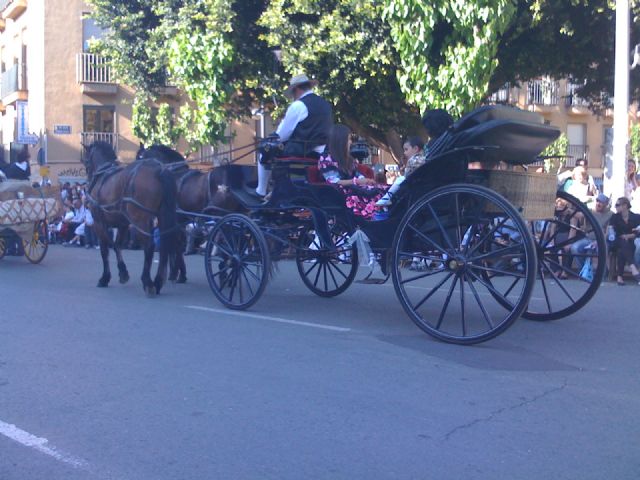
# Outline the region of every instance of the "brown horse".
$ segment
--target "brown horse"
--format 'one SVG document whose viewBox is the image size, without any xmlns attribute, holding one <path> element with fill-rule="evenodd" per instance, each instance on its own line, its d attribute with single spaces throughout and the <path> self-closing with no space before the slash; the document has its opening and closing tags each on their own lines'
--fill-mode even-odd
<svg viewBox="0 0 640 480">
<path fill-rule="evenodd" d="M 164 145 L 153 145 L 147 148 L 141 147 L 136 156 L 137 161 L 154 160 L 161 162 L 169 170 L 173 173 L 177 190 L 177 206 L 182 213 L 179 217 L 179 221 L 184 224 L 193 222 L 195 214 L 218 216 L 230 212 L 242 212 L 243 208 L 223 185 L 226 185 L 226 172 L 224 168 L 210 170 L 206 173 L 195 169 L 190 169 L 184 157 L 178 152 Z M 180 236 L 179 246 L 171 256 L 169 279 L 181 283 L 186 282 L 186 266 L 183 254 L 186 244 L 186 238 L 183 231 Z M 200 218 L 205 221 L 205 216 Z"/>
<path fill-rule="evenodd" d="M 144 251 L 144 265 L 141 278 L 144 289 L 148 296 L 153 296 L 160 292 L 166 277 L 169 253 L 175 249 L 178 229 L 176 214 L 176 188 L 173 176 L 159 161 L 147 160 L 126 165 L 121 165 L 117 162 L 115 151 L 109 143 L 99 141 L 85 147 L 84 161 L 89 183 L 87 191 L 88 204 L 94 218 L 94 227 L 99 240 L 103 266 L 103 273 L 98 282 L 98 287 L 107 287 L 111 278 L 109 264 L 110 228 L 117 228 L 117 235 L 113 247 L 116 255 L 120 283 L 126 283 L 130 278 L 122 256 L 123 244 L 130 226 L 140 233 Z M 153 239 L 154 220 L 157 220 L 160 236 L 160 258 L 156 278 L 152 281 L 150 271 L 155 247 Z"/>
</svg>

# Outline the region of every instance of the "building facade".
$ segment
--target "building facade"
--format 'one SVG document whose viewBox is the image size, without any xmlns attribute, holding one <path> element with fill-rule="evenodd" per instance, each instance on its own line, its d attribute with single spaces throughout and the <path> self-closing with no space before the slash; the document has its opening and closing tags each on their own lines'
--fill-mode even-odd
<svg viewBox="0 0 640 480">
<path fill-rule="evenodd" d="M 611 162 L 613 134 L 613 102 L 611 98 L 611 108 L 607 108 L 599 115 L 594 114 L 590 109 L 587 101 L 581 98 L 575 93 L 579 86 L 566 79 L 558 80 L 546 77 L 523 83 L 520 87 L 505 86 L 490 97 L 490 102 L 508 104 L 541 114 L 547 123 L 558 127 L 567 137 L 569 142 L 568 157 L 564 164 L 564 168 L 572 168 L 580 158 L 588 161 L 590 174 L 599 179 L 606 175 L 607 165 Z M 632 104 L 629 114 L 629 124 L 637 121 L 637 107 Z"/>
<path fill-rule="evenodd" d="M 119 158 L 126 162 L 133 160 L 140 144 L 132 131 L 131 117 L 134 92 L 131 88 L 116 82 L 105 59 L 88 51 L 90 40 L 101 36 L 101 29 L 96 26 L 90 14 L 90 7 L 82 0 L 0 0 L 0 54 L 2 83 L 0 89 L 0 139 L 7 162 L 26 143 L 31 150 L 33 178 L 38 180 L 38 173 L 46 174 L 54 181 L 83 181 L 85 174 L 81 161 L 82 145 L 97 140 L 109 141 L 116 149 Z M 203 161 L 213 163 L 212 158 L 234 159 L 222 151 L 253 142 L 257 133 L 253 121 L 246 124 L 234 123 L 229 130 L 231 145 L 202 149 Z M 182 100 L 176 88 L 168 86 L 161 91 L 161 100 L 170 104 L 177 111 Z M 40 171 L 37 167 L 38 157 L 46 159 L 48 168 Z M 252 162 L 255 158 L 249 154 L 243 161 Z"/>
</svg>

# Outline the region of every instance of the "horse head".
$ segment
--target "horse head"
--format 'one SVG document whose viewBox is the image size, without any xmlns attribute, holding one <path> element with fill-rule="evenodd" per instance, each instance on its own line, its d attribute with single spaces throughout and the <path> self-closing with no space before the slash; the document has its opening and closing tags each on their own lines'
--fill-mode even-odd
<svg viewBox="0 0 640 480">
<path fill-rule="evenodd" d="M 113 147 L 110 143 L 102 141 L 96 141 L 88 145 L 83 145 L 84 149 L 83 163 L 87 172 L 88 179 L 91 179 L 96 172 L 102 168 L 116 164 L 117 156 Z"/>
</svg>

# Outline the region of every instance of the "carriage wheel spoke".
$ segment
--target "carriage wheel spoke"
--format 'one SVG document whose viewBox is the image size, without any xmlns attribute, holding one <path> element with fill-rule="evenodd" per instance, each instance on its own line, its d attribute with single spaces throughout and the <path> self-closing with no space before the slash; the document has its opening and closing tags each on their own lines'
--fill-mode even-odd
<svg viewBox="0 0 640 480">
<path fill-rule="evenodd" d="M 464 275 L 459 275 L 460 289 L 460 293 L 461 313 L 462 335 L 466 337 L 467 335 L 466 329 L 465 308 L 465 302 L 464 295 L 465 297 L 464 286 Z"/>
<path fill-rule="evenodd" d="M 320 263 L 319 259 L 314 259 L 313 265 L 304 273 L 306 277 L 307 276 L 308 276 L 311 271 L 315 268 L 319 266 L 321 262 Z"/>
<path fill-rule="evenodd" d="M 526 275 L 523 273 L 512 271 L 503 270 L 491 267 L 484 266 L 473 264 L 469 264 L 469 267 L 472 268 L 481 270 L 494 273 L 501 274 L 507 276 L 522 278 L 526 278 Z M 492 279 L 495 275 L 491 277 Z"/>
<path fill-rule="evenodd" d="M 442 247 L 430 238 L 421 232 L 415 227 L 409 224 L 407 226 L 416 233 L 419 237 L 432 246 L 437 250 L 446 255 L 449 255 L 449 252 Z"/>
<path fill-rule="evenodd" d="M 444 269 L 439 269 L 441 270 L 437 270 L 420 274 L 413 277 L 401 280 L 399 283 L 402 284 L 408 283 L 417 280 L 438 274 L 443 273 Z"/>
<path fill-rule="evenodd" d="M 575 303 L 575 301 L 563 284 L 561 280 L 549 267 L 546 263 L 542 262 L 543 267 L 550 273 L 555 280 L 557 284 L 565 294 L 571 301 L 573 303 Z"/>
<path fill-rule="evenodd" d="M 251 288 L 251 283 L 246 274 L 246 270 L 247 271 L 244 267 L 242 270 L 242 275 L 244 278 L 247 284 L 247 286 L 250 292 L 251 297 L 255 296 L 254 295 L 254 291 L 252 287 Z M 257 276 L 255 277 L 259 282 L 259 278 Z M 254 272 L 249 272 L 252 274 L 255 276 L 255 274 L 252 273 Z"/>
<path fill-rule="evenodd" d="M 508 217 L 506 217 L 501 220 L 495 225 L 484 235 L 481 238 L 471 249 L 468 253 L 468 255 L 472 255 L 477 249 L 485 243 L 488 238 L 493 237 L 496 231 L 504 225 L 508 219 Z"/>
<path fill-rule="evenodd" d="M 484 260 L 495 257 L 499 256 L 503 256 L 507 253 L 518 249 L 521 250 L 524 246 L 521 244 L 515 244 L 513 245 L 496 250 L 483 254 L 481 254 L 475 257 L 468 259 L 468 262 L 473 263 L 477 262 L 479 260 Z"/>
<path fill-rule="evenodd" d="M 501 299 L 503 303 L 511 308 L 514 308 L 513 304 L 502 294 L 495 289 L 490 283 L 488 283 L 471 271 L 467 271 L 474 279 L 482 284 L 486 288 L 495 295 Z"/>
<path fill-rule="evenodd" d="M 592 282 L 583 278 L 577 273 L 571 269 L 567 268 L 556 261 L 552 259 L 545 255 L 544 260 L 545 261 L 561 269 L 563 272 L 568 274 L 583 282 L 591 284 Z"/>
<path fill-rule="evenodd" d="M 469 287 L 476 301 L 480 308 L 484 318 L 490 329 L 494 328 L 491 318 L 486 309 L 472 281 L 468 281 Z M 516 279 L 517 282 L 520 279 Z"/>
<path fill-rule="evenodd" d="M 419 308 L 436 292 L 453 274 L 453 272 L 449 272 L 446 277 L 435 286 L 432 289 L 419 303 L 412 307 L 414 311 Z"/>
<path fill-rule="evenodd" d="M 335 286 L 335 288 L 339 288 L 339 286 L 338 282 L 337 282 L 333 272 L 331 269 L 332 264 L 330 263 L 332 262 L 327 262 L 326 267 L 326 269 L 330 275 L 331 278 Z"/>
<path fill-rule="evenodd" d="M 437 224 L 441 234 L 448 246 L 451 250 L 455 250 L 453 245 L 449 236 L 441 222 L 432 205 L 430 203 L 427 205 L 433 217 Z"/>
<path fill-rule="evenodd" d="M 461 250 L 462 246 L 461 222 L 460 219 L 459 196 L 459 194 L 455 192 L 454 199 L 454 209 L 455 213 L 456 231 L 456 248 Z"/>
<path fill-rule="evenodd" d="M 505 291 L 504 295 L 506 298 L 520 280 L 522 278 L 527 278 L 525 277 L 516 277 L 514 281 L 509 288 Z"/>
<path fill-rule="evenodd" d="M 453 280 L 450 287 L 442 309 L 437 323 L 435 329 L 439 330 L 441 326 L 443 321 L 456 285 L 458 280 L 458 276 L 456 275 Z"/>
<path fill-rule="evenodd" d="M 331 267 L 337 272 L 345 279 L 347 279 L 347 275 L 338 268 L 335 264 L 330 261 L 329 260 L 328 265 Z"/>
<path fill-rule="evenodd" d="M 539 274 L 547 307 L 549 313 L 552 313 L 552 309 L 548 292 L 544 277 L 544 274 L 542 268 L 542 262 L 539 262 L 538 269 Z"/>
</svg>

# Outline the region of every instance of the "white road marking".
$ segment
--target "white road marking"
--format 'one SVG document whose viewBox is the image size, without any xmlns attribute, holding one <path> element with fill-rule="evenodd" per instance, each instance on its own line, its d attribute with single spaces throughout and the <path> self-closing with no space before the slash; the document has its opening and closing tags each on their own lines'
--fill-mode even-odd
<svg viewBox="0 0 640 480">
<path fill-rule="evenodd" d="M 273 322 L 289 324 L 308 327 L 341 332 L 348 332 L 352 330 L 348 328 L 334 326 L 301 321 L 292 320 L 283 318 L 256 314 L 245 312 L 222 309 L 218 309 L 193 305 L 186 305 L 185 307 L 190 309 L 235 316 L 239 316 L 271 321 Z"/>
<path fill-rule="evenodd" d="M 59 461 L 77 468 L 87 469 L 88 465 L 84 460 L 74 457 L 59 450 L 49 443 L 48 439 L 35 436 L 19 428 L 12 424 L 6 423 L 0 420 L 0 434 L 25 446 L 36 450 L 54 458 Z"/>
</svg>

